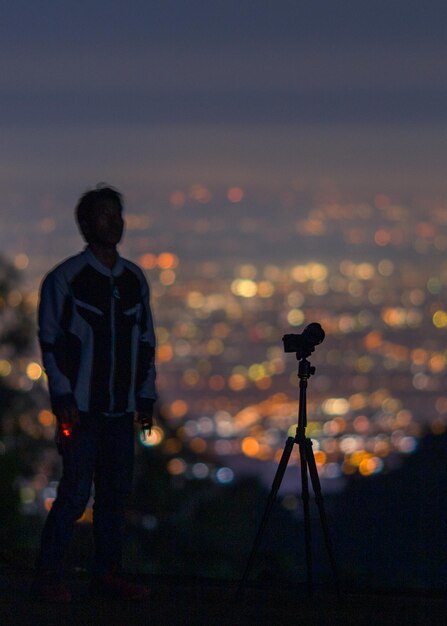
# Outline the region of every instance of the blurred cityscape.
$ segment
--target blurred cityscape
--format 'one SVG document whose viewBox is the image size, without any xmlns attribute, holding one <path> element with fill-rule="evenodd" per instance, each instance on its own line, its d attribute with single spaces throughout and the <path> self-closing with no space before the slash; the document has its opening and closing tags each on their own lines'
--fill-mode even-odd
<svg viewBox="0 0 447 626">
<path fill-rule="evenodd" d="M 148 198 L 142 191 L 127 199 L 127 233 L 120 253 L 140 264 L 150 281 L 158 344 L 157 354 L 160 421 L 149 438 L 140 440 L 139 454 L 147 447 L 159 447 L 167 457 L 167 470 L 174 479 L 209 480 L 224 486 L 242 476 L 255 475 L 268 487 L 288 434 L 295 434 L 298 408 L 298 381 L 295 355 L 283 352 L 282 335 L 301 332 L 309 322 L 319 322 L 327 334 L 310 359 L 317 371 L 308 384 L 308 434 L 313 440 L 315 457 L 325 491 L 341 491 L 353 474 L 362 477 L 391 472 L 415 451 L 424 434 L 444 434 L 447 422 L 447 392 L 445 388 L 447 308 L 445 293 L 447 282 L 447 202 L 434 198 L 395 199 L 381 193 L 366 201 L 342 199 L 330 184 L 311 194 L 299 180 L 290 189 L 274 191 L 233 187 L 218 189 L 197 184 L 187 189 L 164 189 Z M 40 280 L 53 265 L 83 247 L 67 203 L 46 197 L 40 200 L 31 220 L 27 216 L 29 198 L 12 198 L 0 238 L 2 251 L 21 276 L 21 285 L 10 290 L 1 302 L 1 333 L 21 306 L 35 319 Z M 31 349 L 16 359 L 7 345 L 0 346 L 0 376 L 5 387 L 35 394 L 35 405 L 18 416 L 20 435 L 15 434 L 9 414 L 4 414 L 0 452 L 17 445 L 17 437 L 26 436 L 28 447 L 38 446 L 43 452 L 34 456 L 28 473 L 18 478 L 22 513 L 43 515 L 54 500 L 60 459 L 52 444 L 55 423 L 49 408 L 36 340 Z M 284 508 L 297 509 L 297 484 L 286 481 L 281 494 Z M 296 450 L 290 463 L 297 464 Z"/>
</svg>

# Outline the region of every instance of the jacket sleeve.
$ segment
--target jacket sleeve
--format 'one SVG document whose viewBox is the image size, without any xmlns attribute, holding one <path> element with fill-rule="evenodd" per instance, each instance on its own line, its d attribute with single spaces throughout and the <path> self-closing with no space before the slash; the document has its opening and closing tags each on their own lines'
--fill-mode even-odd
<svg viewBox="0 0 447 626">
<path fill-rule="evenodd" d="M 50 396 L 53 412 L 57 412 L 58 408 L 75 402 L 70 381 L 64 372 L 65 352 L 64 348 L 65 338 L 63 319 L 69 305 L 69 296 L 68 287 L 64 279 L 54 271 L 47 275 L 42 284 L 39 303 L 38 318 L 39 329 L 38 334 L 44 368 L 47 375 Z"/>
<path fill-rule="evenodd" d="M 155 359 L 155 351 L 156 343 L 153 320 L 150 304 L 149 286 L 142 272 L 141 273 L 141 307 L 140 336 L 138 354 L 138 365 L 139 379 L 140 383 L 137 389 L 136 398 L 136 407 L 137 411 L 143 411 L 150 408 L 157 397 L 155 382 L 156 378 Z"/>
</svg>

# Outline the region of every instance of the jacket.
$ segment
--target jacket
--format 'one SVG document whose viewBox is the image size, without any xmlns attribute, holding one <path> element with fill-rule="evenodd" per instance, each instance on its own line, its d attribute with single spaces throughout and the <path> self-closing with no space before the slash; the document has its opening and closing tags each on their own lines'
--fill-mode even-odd
<svg viewBox="0 0 447 626">
<path fill-rule="evenodd" d="M 149 302 L 149 287 L 142 271 L 137 265 L 119 256 L 113 270 L 103 266 L 88 247 L 83 252 L 65 260 L 46 275 L 41 287 L 39 310 L 39 338 L 43 363 L 48 379 L 50 396 L 53 410 L 74 401 L 80 411 L 99 412 L 112 415 L 149 409 L 156 397 L 155 380 L 155 338 L 152 315 Z"/>
</svg>

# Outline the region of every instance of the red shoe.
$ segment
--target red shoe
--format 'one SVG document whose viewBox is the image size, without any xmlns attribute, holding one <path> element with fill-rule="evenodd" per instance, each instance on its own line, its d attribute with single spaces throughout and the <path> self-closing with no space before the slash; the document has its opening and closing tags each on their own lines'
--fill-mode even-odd
<svg viewBox="0 0 447 626">
<path fill-rule="evenodd" d="M 65 583 L 58 581 L 57 582 L 45 580 L 35 580 L 32 591 L 34 599 L 40 601 L 46 601 L 63 604 L 64 603 L 70 603 L 72 599 L 72 592 Z"/>
<path fill-rule="evenodd" d="M 148 587 L 132 583 L 128 581 L 116 574 L 108 574 L 97 578 L 92 582 L 91 589 L 92 594 L 110 598 L 139 601 L 148 598 L 150 591 Z"/>
</svg>

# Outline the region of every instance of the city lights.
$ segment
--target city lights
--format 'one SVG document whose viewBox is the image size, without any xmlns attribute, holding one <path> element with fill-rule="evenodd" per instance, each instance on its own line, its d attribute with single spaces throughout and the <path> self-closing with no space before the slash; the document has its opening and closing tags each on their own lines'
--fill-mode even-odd
<svg viewBox="0 0 447 626">
<path fill-rule="evenodd" d="M 161 410 L 172 431 L 169 435 L 157 424 L 149 435 L 141 432 L 138 443 L 148 451 L 159 449 L 168 456 L 167 471 L 174 479 L 211 480 L 224 486 L 237 478 L 243 461 L 278 462 L 287 436 L 295 436 L 299 393 L 294 360 L 283 353 L 280 337 L 313 321 L 320 322 L 328 335 L 324 347 L 315 353 L 316 376 L 310 382 L 307 433 L 312 439 L 320 478 L 342 485 L 345 477 L 355 474 L 365 479 L 385 471 L 416 450 L 421 437 L 428 431 L 439 435 L 447 430 L 447 400 L 443 394 L 447 357 L 442 338 L 447 322 L 444 298 L 447 287 L 447 264 L 442 257 L 426 257 L 428 249 L 439 255 L 447 221 L 438 210 L 431 212 L 431 220 L 413 220 L 406 208 L 379 197 L 378 207 L 366 204 L 322 204 L 287 225 L 239 216 L 251 192 L 234 184 L 220 192 L 200 183 L 168 194 L 166 211 L 173 211 L 187 235 L 176 243 L 159 232 L 151 239 L 160 219 L 134 211 L 128 215 L 127 248 L 148 276 L 156 321 L 158 382 L 161 392 Z M 0 355 L 0 378 L 20 392 L 46 387 L 46 378 L 37 354 L 13 362 L 6 348 Z M 18 419 L 19 430 L 35 442 L 53 438 L 56 419 L 47 407 L 41 406 L 34 412 L 24 412 Z M 320 240 L 320 248 L 309 255 L 290 245 L 288 253 L 274 259 L 263 253 L 273 223 L 284 240 L 297 236 L 296 223 L 302 242 Z M 241 259 L 226 254 L 232 218 L 240 227 L 240 232 L 264 242 L 260 250 Z M 39 297 L 36 283 L 28 291 L 12 290 L 0 304 L 6 329 L 11 312 L 23 306 L 34 312 Z M 49 509 L 53 496 L 46 485 L 31 484 L 22 494 L 23 507 Z M 16 269 L 39 272 L 32 252 L 13 256 Z M 210 209 L 220 199 L 234 216 L 227 222 Z M 339 254 L 333 258 L 324 249 L 330 232 L 331 241 L 339 237 Z M 411 250 L 412 260 L 399 261 L 400 250 Z M 48 223 L 40 228 L 51 238 L 54 224 Z M 293 216 L 292 195 L 285 210 Z M 404 229 L 399 221 L 404 213 L 407 223 Z M 0 447 L 4 451 L 10 440 L 5 438 Z M 199 456 L 195 463 L 186 455 Z M 295 452 L 291 462 L 299 462 Z"/>
</svg>

